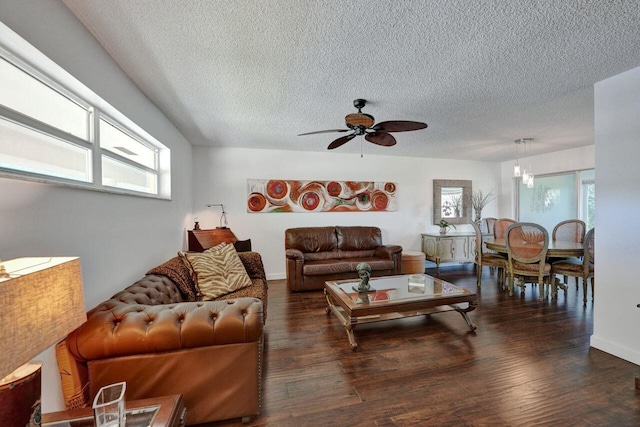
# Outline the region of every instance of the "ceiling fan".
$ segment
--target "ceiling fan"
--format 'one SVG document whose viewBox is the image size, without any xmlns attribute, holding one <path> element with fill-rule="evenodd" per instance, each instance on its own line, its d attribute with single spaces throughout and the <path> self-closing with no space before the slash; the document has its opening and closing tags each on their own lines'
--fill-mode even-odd
<svg viewBox="0 0 640 427">
<path fill-rule="evenodd" d="M 375 121 L 374 117 L 360 111 L 366 104 L 366 99 L 355 99 L 353 103 L 359 112 L 345 115 L 345 124 L 350 129 L 336 129 L 316 131 L 299 134 L 299 136 L 323 133 L 342 132 L 346 132 L 353 131 L 353 133 L 339 138 L 330 143 L 328 147 L 329 150 L 337 148 L 359 135 L 364 135 L 365 139 L 370 142 L 382 146 L 392 146 L 396 144 L 396 139 L 389 132 L 399 132 L 419 130 L 428 127 L 426 123 L 411 121 L 387 121 L 378 123 L 374 125 Z"/>
</svg>

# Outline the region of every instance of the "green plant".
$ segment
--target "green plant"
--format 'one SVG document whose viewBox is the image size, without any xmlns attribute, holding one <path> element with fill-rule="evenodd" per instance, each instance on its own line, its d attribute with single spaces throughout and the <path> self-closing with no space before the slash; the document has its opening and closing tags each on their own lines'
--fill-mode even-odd
<svg viewBox="0 0 640 427">
<path fill-rule="evenodd" d="M 446 228 L 450 226 L 456 229 L 456 226 L 453 224 L 447 223 L 449 222 L 444 219 L 441 219 L 439 223 L 440 228 Z"/>
</svg>

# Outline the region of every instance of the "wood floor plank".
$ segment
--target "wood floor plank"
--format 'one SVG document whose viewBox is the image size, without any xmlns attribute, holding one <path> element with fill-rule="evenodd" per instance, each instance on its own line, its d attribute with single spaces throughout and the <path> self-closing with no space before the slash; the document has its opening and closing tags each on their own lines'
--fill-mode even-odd
<svg viewBox="0 0 640 427">
<path fill-rule="evenodd" d="M 206 426 L 378 426 L 517 426 L 548 425 L 577 426 L 640 425 L 640 394 L 634 387 L 634 378 L 640 374 L 638 366 L 589 347 L 594 309 L 590 303 L 583 307 L 581 290 L 571 286 L 554 300 L 538 301 L 538 288 L 528 285 L 523 294 L 517 291 L 511 297 L 496 284 L 496 276 L 485 269 L 477 309 L 469 315 L 479 328 L 471 333 L 461 316 L 454 312 L 361 325 L 354 330 L 360 349 L 354 353 L 349 347 L 346 332 L 335 316 L 325 314 L 326 301 L 322 292 L 289 293 L 283 280 L 269 282 L 269 316 L 265 329 L 265 356 L 262 413 L 245 425 L 238 419 L 210 423 Z M 441 268 L 441 278 L 475 291 L 475 270 L 466 265 L 455 268 Z"/>
</svg>

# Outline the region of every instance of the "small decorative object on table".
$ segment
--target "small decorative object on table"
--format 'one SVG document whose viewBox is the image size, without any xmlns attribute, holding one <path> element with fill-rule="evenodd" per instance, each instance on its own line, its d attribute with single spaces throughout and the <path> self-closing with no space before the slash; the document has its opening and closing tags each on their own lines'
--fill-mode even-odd
<svg viewBox="0 0 640 427">
<path fill-rule="evenodd" d="M 353 286 L 353 289 L 359 293 L 365 292 L 372 292 L 369 282 L 372 270 L 369 264 L 362 262 L 364 263 L 359 263 L 356 267 L 359 278 L 360 276 L 360 281 L 358 287 Z M 372 291 L 375 292 L 375 290 Z"/>
<path fill-rule="evenodd" d="M 442 219 L 439 223 L 440 228 L 439 232 L 444 235 L 445 234 L 448 232 L 450 227 L 453 227 L 455 230 L 456 228 L 454 224 L 451 224 L 446 221 L 446 220 Z"/>
<path fill-rule="evenodd" d="M 200 227 L 199 222 L 197 217 L 195 218 L 194 219 L 194 225 L 193 229 L 196 230 L 200 230 Z"/>
<path fill-rule="evenodd" d="M 97 427 L 125 427 L 126 417 L 124 403 L 124 399 L 126 388 L 126 381 L 117 383 L 102 387 L 95 396 L 93 403 L 94 416 Z"/>
<path fill-rule="evenodd" d="M 489 191 L 486 195 L 482 193 L 482 189 L 472 193 L 472 206 L 475 212 L 475 216 L 474 221 L 479 226 L 481 225 L 482 211 L 483 208 L 497 197 L 493 194 L 493 190 Z"/>
</svg>

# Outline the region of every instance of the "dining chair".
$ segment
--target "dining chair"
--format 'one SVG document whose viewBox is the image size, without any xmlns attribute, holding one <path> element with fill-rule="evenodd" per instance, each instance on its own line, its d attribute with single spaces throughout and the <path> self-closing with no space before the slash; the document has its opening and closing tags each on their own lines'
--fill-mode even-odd
<svg viewBox="0 0 640 427">
<path fill-rule="evenodd" d="M 583 302 L 585 306 L 587 302 L 587 285 L 590 278 L 591 285 L 592 301 L 594 296 L 594 290 L 595 250 L 595 228 L 592 228 L 586 235 L 584 242 L 584 250 L 582 259 L 572 258 L 557 261 L 553 263 L 551 272 L 552 278 L 556 274 L 561 274 L 566 277 L 571 276 L 576 278 L 576 283 L 581 277 L 583 284 Z M 554 285 L 553 294 L 557 294 L 557 286 Z"/>
<path fill-rule="evenodd" d="M 494 221 L 493 232 L 494 238 L 498 239 L 505 238 L 505 232 L 508 227 L 517 221 L 507 218 L 501 218 Z"/>
<path fill-rule="evenodd" d="M 585 222 L 577 219 L 571 219 L 569 220 L 562 221 L 555 226 L 552 232 L 552 240 L 562 240 L 573 241 L 579 243 L 583 243 L 585 239 L 586 226 Z"/>
<path fill-rule="evenodd" d="M 509 296 L 513 295 L 514 285 L 520 286 L 523 293 L 527 282 L 539 284 L 539 300 L 546 298 L 547 287 L 551 287 L 551 265 L 545 261 L 550 237 L 544 227 L 534 223 L 520 222 L 510 225 L 505 232 L 505 241 L 508 257 Z"/>
<path fill-rule="evenodd" d="M 552 241 L 563 240 L 572 241 L 578 243 L 583 243 L 585 238 L 586 225 L 585 222 L 577 219 L 572 219 L 559 222 L 554 228 L 552 232 Z M 551 263 L 562 260 L 570 259 L 568 258 L 555 258 L 549 261 Z M 578 277 L 576 277 L 576 290 L 578 286 Z M 564 276 L 564 281 L 567 285 L 567 276 Z"/>
<path fill-rule="evenodd" d="M 481 229 L 477 223 L 473 221 L 468 222 L 473 226 L 475 233 L 475 257 L 474 261 L 477 267 L 477 287 L 480 288 L 482 279 L 482 270 L 484 266 L 493 267 L 497 268 L 498 280 L 498 284 L 505 288 L 505 281 L 507 266 L 507 258 L 503 255 L 492 252 L 483 252 L 483 242 Z"/>
<path fill-rule="evenodd" d="M 483 221 L 486 231 L 487 234 L 493 235 L 494 231 L 494 225 L 497 220 L 496 218 L 490 217 L 485 217 Z"/>
</svg>

